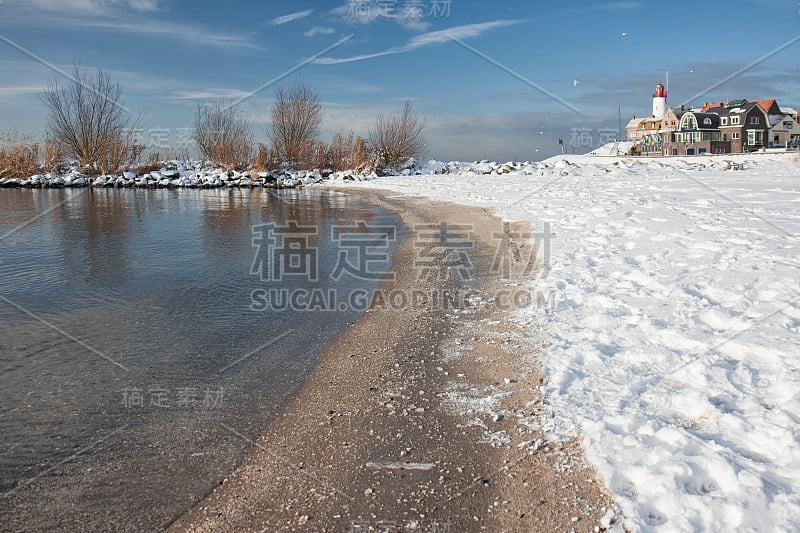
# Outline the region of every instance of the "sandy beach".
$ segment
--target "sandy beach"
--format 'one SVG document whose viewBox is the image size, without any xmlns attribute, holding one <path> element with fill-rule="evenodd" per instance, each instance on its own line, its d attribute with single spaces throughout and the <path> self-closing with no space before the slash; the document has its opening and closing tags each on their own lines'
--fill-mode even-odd
<svg viewBox="0 0 800 533">
<path fill-rule="evenodd" d="M 535 427 L 524 429 L 515 421 L 536 408 L 542 375 L 536 371 L 519 374 L 520 344 L 513 342 L 514 326 L 504 320 L 506 311 L 487 306 L 458 311 L 414 305 L 399 309 L 377 305 L 356 322 L 325 354 L 292 406 L 257 440 L 249 458 L 221 485 L 171 525 L 171 531 L 513 531 L 536 530 L 593 531 L 612 503 L 583 460 L 580 447 L 576 442 L 549 443 Z M 423 203 L 383 192 L 367 192 L 374 202 L 398 211 L 408 227 L 429 223 L 472 224 L 475 247 L 471 256 L 482 291 L 487 294 L 505 285 L 488 273 L 495 253 L 494 233 L 502 230 L 502 222 L 485 210 L 440 203 Z M 453 280 L 419 280 L 414 267 L 414 236 L 399 246 L 394 263 L 395 281 L 384 280 L 382 290 L 442 289 Z M 476 424 L 474 412 L 460 412 L 448 401 L 454 390 L 497 390 L 506 415 Z M 454 344 L 461 347 L 459 357 L 447 356 Z M 498 435 L 499 440 L 486 439 L 486 435 Z"/>
</svg>

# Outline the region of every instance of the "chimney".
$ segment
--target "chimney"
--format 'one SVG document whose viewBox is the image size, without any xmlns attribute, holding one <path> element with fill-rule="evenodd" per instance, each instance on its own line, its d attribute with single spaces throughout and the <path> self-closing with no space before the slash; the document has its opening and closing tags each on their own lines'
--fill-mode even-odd
<svg viewBox="0 0 800 533">
<path fill-rule="evenodd" d="M 680 111 L 683 112 L 685 111 L 685 107 L 682 103 L 679 108 Z"/>
</svg>

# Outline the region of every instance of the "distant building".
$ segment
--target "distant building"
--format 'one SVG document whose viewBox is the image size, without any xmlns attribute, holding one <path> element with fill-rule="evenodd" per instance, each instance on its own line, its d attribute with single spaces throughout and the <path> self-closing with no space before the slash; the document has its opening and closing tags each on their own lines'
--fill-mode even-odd
<svg viewBox="0 0 800 533">
<path fill-rule="evenodd" d="M 673 134 L 672 141 L 664 144 L 664 155 L 696 155 L 706 153 L 731 153 L 731 143 L 723 138 L 720 129 L 720 118 L 718 114 L 693 111 L 686 111 L 680 118 L 677 130 Z"/>
<path fill-rule="evenodd" d="M 762 107 L 756 101 L 739 100 L 730 102 L 726 105 L 708 108 L 708 113 L 717 114 L 720 118 L 720 124 L 719 128 L 723 140 L 729 140 L 731 144 L 730 152 L 739 153 L 756 151 L 768 147 L 768 136 L 770 127 L 768 116 Z"/>
<path fill-rule="evenodd" d="M 800 142 L 800 112 L 793 109 L 781 109 L 775 99 L 751 100 L 736 100 L 726 103 L 707 103 L 701 108 L 686 111 L 682 105 L 677 111 L 667 106 L 667 90 L 659 81 L 653 96 L 653 112 L 650 117 L 632 118 L 626 126 L 626 136 L 628 141 L 636 142 L 631 152 L 636 155 L 689 155 L 751 152 L 767 148 L 783 148 L 795 146 Z"/>
</svg>

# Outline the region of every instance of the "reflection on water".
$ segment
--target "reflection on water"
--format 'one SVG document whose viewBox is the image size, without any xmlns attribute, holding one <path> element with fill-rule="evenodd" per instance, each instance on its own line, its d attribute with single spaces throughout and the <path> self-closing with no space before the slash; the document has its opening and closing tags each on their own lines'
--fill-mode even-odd
<svg viewBox="0 0 800 533">
<path fill-rule="evenodd" d="M 320 280 L 314 287 L 352 288 L 366 283 L 346 277 L 335 283 L 328 278 L 338 258 L 329 227 L 336 223 L 400 224 L 394 215 L 341 193 L 318 191 L 79 190 L 10 190 L 0 193 L 0 474 L 0 517 L 4 530 L 159 529 L 210 490 L 240 462 L 249 445 L 245 438 L 255 438 L 295 395 L 323 350 L 357 315 L 353 312 L 321 313 L 251 312 L 250 293 L 264 282 L 249 273 L 254 257 L 252 226 L 259 223 L 291 221 L 320 228 L 310 244 L 319 250 Z"/>
</svg>

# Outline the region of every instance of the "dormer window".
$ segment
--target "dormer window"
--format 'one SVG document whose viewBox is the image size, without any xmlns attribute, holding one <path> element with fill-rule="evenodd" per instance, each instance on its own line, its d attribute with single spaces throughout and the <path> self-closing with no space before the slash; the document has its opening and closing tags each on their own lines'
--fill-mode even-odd
<svg viewBox="0 0 800 533">
<path fill-rule="evenodd" d="M 732 125 L 736 125 L 740 124 L 740 117 L 736 116 L 732 116 L 734 117 L 731 117 L 731 123 Z"/>
<path fill-rule="evenodd" d="M 712 121 L 710 118 L 706 118 L 705 120 L 704 118 L 703 124 L 706 126 L 710 126 L 712 125 Z"/>
<path fill-rule="evenodd" d="M 726 117 L 722 117 L 721 120 L 721 125 L 726 126 L 728 123 L 728 118 Z"/>
</svg>

